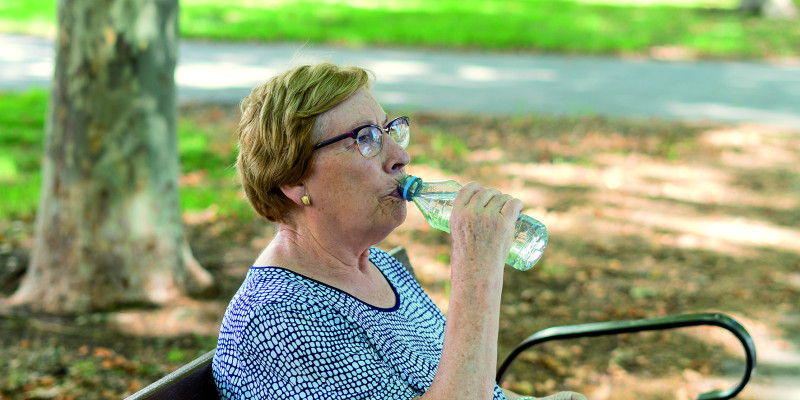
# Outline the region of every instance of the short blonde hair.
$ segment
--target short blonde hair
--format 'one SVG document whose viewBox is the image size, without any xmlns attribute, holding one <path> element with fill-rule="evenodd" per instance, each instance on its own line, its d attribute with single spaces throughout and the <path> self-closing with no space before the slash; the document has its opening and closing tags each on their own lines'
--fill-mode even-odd
<svg viewBox="0 0 800 400">
<path fill-rule="evenodd" d="M 313 148 L 315 143 L 314 128 L 318 116 L 345 100 L 362 88 L 368 88 L 369 74 L 367 70 L 356 67 L 342 67 L 328 63 L 300 66 L 272 78 L 263 84 L 254 88 L 241 104 L 242 115 L 238 128 L 238 154 L 236 164 L 239 177 L 248 200 L 258 214 L 270 221 L 287 222 L 286 216 L 296 204 L 284 195 L 279 187 L 299 184 L 309 177 L 313 164 Z"/>
</svg>

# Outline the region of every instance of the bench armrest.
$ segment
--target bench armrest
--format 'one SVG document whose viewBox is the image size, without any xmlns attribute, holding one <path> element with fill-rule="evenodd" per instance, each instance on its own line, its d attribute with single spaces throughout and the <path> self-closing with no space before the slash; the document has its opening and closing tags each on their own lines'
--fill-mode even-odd
<svg viewBox="0 0 800 400">
<path fill-rule="evenodd" d="M 557 340 L 602 336 L 648 331 L 707 325 L 721 327 L 733 333 L 743 346 L 746 358 L 746 367 L 742 378 L 737 385 L 729 389 L 702 393 L 697 400 L 729 399 L 735 397 L 745 386 L 749 380 L 755 368 L 756 362 L 756 352 L 753 340 L 747 331 L 737 321 L 723 314 L 713 313 L 702 313 L 659 318 L 603 322 L 553 327 L 542 330 L 530 336 L 519 344 L 505 359 L 498 370 L 496 377 L 498 384 L 502 382 L 503 376 L 516 357 L 527 349 L 537 344 Z"/>
</svg>

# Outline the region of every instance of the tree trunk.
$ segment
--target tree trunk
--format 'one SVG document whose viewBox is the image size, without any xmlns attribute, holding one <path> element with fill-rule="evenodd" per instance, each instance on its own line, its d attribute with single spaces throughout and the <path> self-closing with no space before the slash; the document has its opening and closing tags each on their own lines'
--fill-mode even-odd
<svg viewBox="0 0 800 400">
<path fill-rule="evenodd" d="M 797 7 L 792 0 L 740 0 L 739 11 L 762 15 L 769 18 L 782 18 L 793 19 L 797 17 L 798 13 Z"/>
<path fill-rule="evenodd" d="M 174 79 L 178 38 L 177 20 L 178 0 L 60 0 L 58 10 L 59 29 L 56 44 L 56 64 L 47 123 L 42 189 L 36 224 L 36 236 L 27 273 L 11 304 L 24 304 L 35 310 L 57 313 L 74 313 L 137 305 L 161 304 L 182 294 L 187 289 L 211 286 L 211 276 L 193 261 L 183 234 L 178 189 L 179 166 L 176 129 L 176 93 Z"/>
</svg>

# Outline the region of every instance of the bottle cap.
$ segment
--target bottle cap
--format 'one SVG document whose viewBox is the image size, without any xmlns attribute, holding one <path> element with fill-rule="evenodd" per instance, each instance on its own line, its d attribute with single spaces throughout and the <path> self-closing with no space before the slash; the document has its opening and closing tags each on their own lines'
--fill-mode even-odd
<svg viewBox="0 0 800 400">
<path fill-rule="evenodd" d="M 408 198 L 409 190 L 414 182 L 421 181 L 421 179 L 416 176 L 406 175 L 401 182 L 399 187 L 402 197 L 408 201 L 411 201 L 409 197 Z"/>
</svg>

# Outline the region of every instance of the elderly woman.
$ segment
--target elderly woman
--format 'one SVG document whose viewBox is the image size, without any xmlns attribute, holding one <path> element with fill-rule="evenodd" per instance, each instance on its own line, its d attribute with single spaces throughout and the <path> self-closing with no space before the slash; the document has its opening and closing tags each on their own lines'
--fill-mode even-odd
<svg viewBox="0 0 800 400">
<path fill-rule="evenodd" d="M 220 396 L 225 399 L 505 399 L 506 395 L 494 382 L 504 259 L 509 251 L 516 218 L 522 208 L 521 201 L 471 182 L 458 193 L 450 221 L 452 238 L 451 293 L 447 320 L 404 267 L 385 252 L 372 246 L 386 238 L 406 217 L 406 202 L 398 195 L 397 186 L 410 159 L 404 148 L 409 140 L 409 118 L 388 116 L 368 92 L 369 76 L 364 69 L 322 64 L 295 68 L 255 88 L 245 100 L 240 125 L 237 167 L 247 198 L 259 215 L 278 224 L 278 232 L 254 263 L 225 313 L 212 368 Z M 558 398 L 584 398 L 575 394 L 560 393 Z"/>
</svg>

